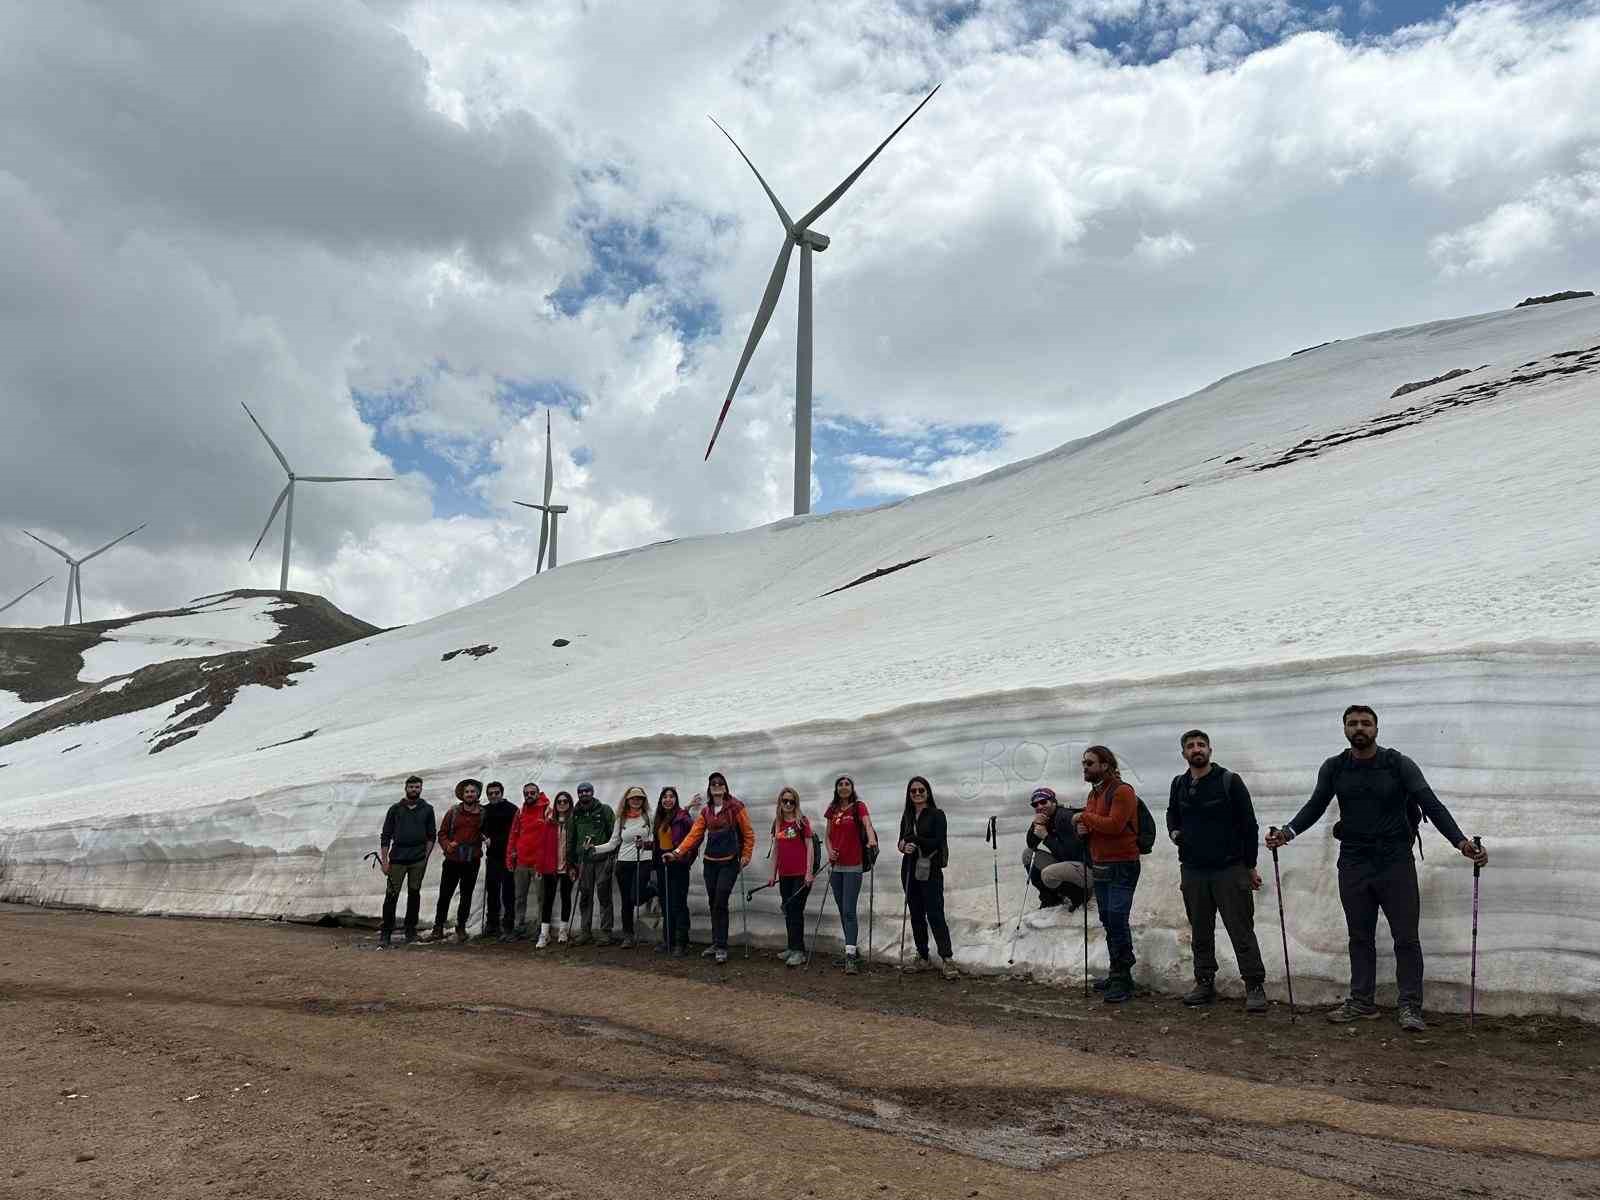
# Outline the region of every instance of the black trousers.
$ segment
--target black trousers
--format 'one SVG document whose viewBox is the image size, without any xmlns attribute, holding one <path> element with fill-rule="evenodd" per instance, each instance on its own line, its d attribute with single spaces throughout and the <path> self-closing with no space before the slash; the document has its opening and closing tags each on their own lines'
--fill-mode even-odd
<svg viewBox="0 0 1600 1200">
<path fill-rule="evenodd" d="M 941 867 L 934 866 L 927 881 L 917 881 L 914 877 L 914 857 L 903 858 L 901 872 L 918 958 L 929 958 L 929 937 L 930 927 L 941 958 L 949 960 L 954 957 L 944 909 L 944 887 Z"/>
<path fill-rule="evenodd" d="M 811 887 L 802 876 L 784 876 L 779 878 L 779 889 L 783 904 L 787 939 L 787 949 L 791 951 L 804 952 L 806 948 L 804 928 L 806 907 Z"/>
<path fill-rule="evenodd" d="M 512 928 L 515 903 L 515 877 L 513 872 L 505 866 L 503 853 L 497 855 L 491 850 L 485 857 L 486 888 L 484 918 L 485 932 L 492 934 Z"/>
<path fill-rule="evenodd" d="M 690 931 L 689 897 L 691 864 L 686 863 L 676 863 L 664 866 L 664 878 L 666 890 L 663 900 L 664 916 L 664 938 L 669 947 L 688 947 Z"/>
<path fill-rule="evenodd" d="M 1422 1007 L 1424 963 L 1419 937 L 1420 897 L 1414 860 L 1408 854 L 1402 859 L 1363 858 L 1341 855 L 1338 866 L 1339 892 L 1347 923 L 1351 972 L 1350 997 L 1363 1004 L 1374 1004 L 1376 985 L 1376 931 L 1379 912 L 1385 916 L 1393 939 L 1399 1004 Z"/>
<path fill-rule="evenodd" d="M 704 880 L 711 912 L 713 946 L 727 950 L 730 913 L 730 899 L 737 882 L 741 867 L 737 859 L 722 862 L 704 861 Z"/>
<path fill-rule="evenodd" d="M 446 858 L 442 866 L 439 897 L 436 911 L 435 930 L 441 930 L 445 927 L 452 897 L 459 884 L 460 894 L 456 925 L 458 932 L 465 932 L 480 865 L 479 861 L 463 863 Z"/>
<path fill-rule="evenodd" d="M 620 899 L 622 930 L 625 937 L 635 937 L 635 912 L 656 895 L 656 889 L 652 881 L 653 865 L 648 859 L 640 862 L 617 861 L 615 873 Z"/>
<path fill-rule="evenodd" d="M 541 913 L 540 919 L 543 924 L 551 924 L 558 887 L 561 900 L 561 922 L 570 922 L 572 911 L 572 897 L 574 882 L 571 876 L 565 872 L 540 875 Z"/>
</svg>

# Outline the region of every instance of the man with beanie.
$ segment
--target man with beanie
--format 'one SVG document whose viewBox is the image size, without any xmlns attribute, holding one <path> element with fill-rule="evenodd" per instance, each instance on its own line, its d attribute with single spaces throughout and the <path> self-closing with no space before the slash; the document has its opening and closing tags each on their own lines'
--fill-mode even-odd
<svg viewBox="0 0 1600 1200">
<path fill-rule="evenodd" d="M 1215 923 L 1219 914 L 1230 938 L 1246 992 L 1246 1012 L 1266 1014 L 1265 969 L 1254 928 L 1254 892 L 1263 886 L 1257 866 L 1259 828 L 1248 790 L 1240 776 L 1212 763 L 1209 735 L 1194 728 L 1181 734 L 1180 749 L 1189 769 L 1172 779 L 1166 818 L 1169 837 L 1177 845 L 1180 862 L 1180 888 L 1192 934 L 1195 987 L 1182 998 L 1186 1006 L 1195 1007 L 1211 1003 L 1216 997 Z"/>
<path fill-rule="evenodd" d="M 599 946 L 611 946 L 614 920 L 613 885 L 615 859 L 615 846 L 608 852 L 601 849 L 611 842 L 615 819 L 611 809 L 596 799 L 593 784 L 586 781 L 579 784 L 568 835 L 569 841 L 566 861 L 576 866 L 580 933 L 570 941 L 573 946 L 593 943 Z M 597 936 L 592 929 L 594 904 L 598 895 L 600 909 L 600 929 Z"/>
<path fill-rule="evenodd" d="M 515 881 L 513 873 L 507 865 L 507 852 L 512 824 L 518 814 L 518 807 L 504 797 L 503 783 L 493 780 L 485 788 L 486 802 L 483 806 L 483 828 L 487 841 L 484 870 L 486 878 L 483 939 L 499 937 L 503 931 L 508 934 L 512 932 L 515 895 Z"/>
<path fill-rule="evenodd" d="M 468 939 L 466 929 L 480 864 L 484 839 L 483 810 L 479 803 L 482 787 L 480 781 L 468 778 L 457 783 L 455 790 L 458 802 L 447 811 L 439 826 L 438 841 L 443 857 L 440 888 L 435 923 L 429 941 L 443 941 L 451 899 L 458 885 L 460 889 L 456 926 L 456 941 L 465 943 Z"/>
<path fill-rule="evenodd" d="M 405 783 L 403 800 L 388 808 L 381 832 L 379 864 L 386 878 L 386 890 L 379 944 L 386 948 L 391 944 L 399 893 L 403 884 L 408 892 L 403 936 L 408 944 L 416 941 L 421 899 L 421 888 L 427 862 L 437 838 L 434 810 L 421 796 L 423 783 L 420 777 L 413 775 Z"/>
<path fill-rule="evenodd" d="M 1086 846 L 1075 830 L 1073 823 L 1076 812 L 1060 805 L 1054 789 L 1042 786 L 1033 791 L 1029 801 L 1035 815 L 1026 835 L 1027 849 L 1023 856 L 1023 865 L 1028 869 L 1030 880 L 1039 893 L 1040 910 L 1026 918 L 1030 928 L 1043 929 L 1062 925 L 1086 900 L 1089 888 Z"/>
</svg>

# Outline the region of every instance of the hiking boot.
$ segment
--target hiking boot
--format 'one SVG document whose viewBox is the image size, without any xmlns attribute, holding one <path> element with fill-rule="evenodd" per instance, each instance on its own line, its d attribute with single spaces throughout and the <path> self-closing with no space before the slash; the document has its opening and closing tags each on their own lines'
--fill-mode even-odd
<svg viewBox="0 0 1600 1200">
<path fill-rule="evenodd" d="M 636 939 L 631 936 L 624 936 L 618 944 L 623 950 L 632 949 L 636 946 Z"/>
<path fill-rule="evenodd" d="M 594 936 L 593 944 L 598 947 L 609 947 L 616 944 L 616 939 L 608 932 L 604 931 Z"/>
<path fill-rule="evenodd" d="M 569 941 L 569 944 L 574 947 L 579 947 L 591 944 L 594 940 L 591 934 L 586 932 L 580 932 L 569 939 L 561 939 Z"/>
<path fill-rule="evenodd" d="M 953 962 L 948 959 L 941 959 L 939 967 L 940 972 L 944 979 L 953 981 L 960 978 L 960 972 L 957 966 Z"/>
<path fill-rule="evenodd" d="M 526 940 L 526 935 L 519 936 L 513 932 L 508 931 L 500 935 L 497 940 L 499 944 L 511 944 L 521 940 Z"/>
<path fill-rule="evenodd" d="M 446 935 L 443 926 L 436 926 L 427 934 L 423 936 L 420 940 L 426 943 L 436 943 L 445 940 Z"/>
<path fill-rule="evenodd" d="M 1329 1022 L 1337 1024 L 1349 1023 L 1358 1020 L 1369 1020 L 1378 1018 L 1380 1014 L 1376 1006 L 1369 1003 L 1364 1004 L 1352 998 L 1347 998 L 1338 1006 L 1327 1013 L 1326 1017 Z"/>
<path fill-rule="evenodd" d="M 802 964 L 805 959 L 805 955 L 803 951 L 788 950 L 780 957 L 787 968 L 793 968 Z"/>
<path fill-rule="evenodd" d="M 1122 974 L 1108 976 L 1107 985 L 1103 992 L 1102 999 L 1106 1004 L 1120 1004 L 1131 1000 L 1134 996 L 1134 987 L 1130 976 Z"/>
<path fill-rule="evenodd" d="M 1197 1007 L 1210 1004 L 1217 998 L 1213 978 L 1202 976 L 1196 978 L 1194 987 L 1182 997 L 1182 1004 L 1187 1007 Z"/>
<path fill-rule="evenodd" d="M 666 941 L 654 943 L 653 949 L 655 953 L 664 954 L 669 953 L 671 948 Z"/>
<path fill-rule="evenodd" d="M 921 973 L 932 969 L 932 962 L 927 958 L 919 955 L 901 969 L 905 973 Z"/>
<path fill-rule="evenodd" d="M 404 932 L 403 939 L 404 943 L 408 945 L 416 943 L 419 939 L 417 931 L 413 929 L 408 929 Z"/>
<path fill-rule="evenodd" d="M 499 929 L 483 929 L 473 940 L 480 942 L 496 941 L 500 940 L 501 934 Z"/>
<path fill-rule="evenodd" d="M 568 923 L 562 922 L 557 924 L 557 942 L 564 945 L 569 943 L 570 933 Z"/>
<path fill-rule="evenodd" d="M 688 954 L 687 946 L 679 945 L 673 948 L 671 952 L 672 957 L 677 958 L 686 958 Z"/>
<path fill-rule="evenodd" d="M 380 932 L 378 943 L 379 948 L 385 949 L 390 948 L 392 941 L 392 931 L 385 930 Z"/>
<path fill-rule="evenodd" d="M 1426 1032 L 1427 1027 L 1420 1006 L 1408 1004 L 1401 1007 L 1398 1014 L 1398 1025 L 1404 1031 L 1414 1033 Z"/>
<path fill-rule="evenodd" d="M 1268 1002 L 1263 983 L 1246 983 L 1245 1011 L 1250 1014 L 1265 1014 L 1268 1010 Z"/>
<path fill-rule="evenodd" d="M 859 955 L 855 954 L 847 954 L 844 959 L 843 966 L 844 973 L 848 975 L 856 975 L 860 973 Z"/>
<path fill-rule="evenodd" d="M 534 949 L 544 949 L 549 946 L 550 928 L 549 924 L 541 924 L 540 930 Z"/>
<path fill-rule="evenodd" d="M 717 950 L 715 946 L 709 946 L 701 952 L 701 957 L 707 959 L 711 959 L 715 957 L 717 953 Z"/>
<path fill-rule="evenodd" d="M 469 936 L 467 932 L 464 928 L 458 928 L 455 933 L 455 938 L 458 944 L 465 944 L 469 942 Z"/>
<path fill-rule="evenodd" d="M 1106 991 L 1111 981 L 1111 977 L 1109 976 L 1092 980 L 1091 985 L 1092 991 L 1099 993 Z"/>
<path fill-rule="evenodd" d="M 722 948 L 714 948 L 714 960 L 718 965 L 725 964 L 728 960 L 729 955 L 727 950 Z"/>
</svg>

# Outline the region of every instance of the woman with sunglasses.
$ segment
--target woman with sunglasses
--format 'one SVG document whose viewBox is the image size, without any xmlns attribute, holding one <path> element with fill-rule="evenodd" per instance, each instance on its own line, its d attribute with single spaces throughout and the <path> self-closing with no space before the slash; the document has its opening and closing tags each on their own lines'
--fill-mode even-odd
<svg viewBox="0 0 1600 1200">
<path fill-rule="evenodd" d="M 805 911 L 814 877 L 812 825 L 801 809 L 799 795 L 794 788 L 786 786 L 779 791 L 772 828 L 773 848 L 773 866 L 769 885 L 778 884 L 784 914 L 787 938 L 783 961 L 787 967 L 798 967 L 806 961 L 804 925 Z"/>
<path fill-rule="evenodd" d="M 652 896 L 648 866 L 644 865 L 646 851 L 651 850 L 652 830 L 647 794 L 642 787 L 633 786 L 626 789 L 619 806 L 614 837 L 617 843 L 616 879 L 620 897 L 623 936 L 620 948 L 631 949 L 636 945 L 635 923 L 636 913 Z"/>
<path fill-rule="evenodd" d="M 845 947 L 844 971 L 853 976 L 859 972 L 857 908 L 865 872 L 871 870 L 878 854 L 878 838 L 866 805 L 857 796 L 853 778 L 842 774 L 835 782 L 831 801 L 825 813 L 830 874 L 830 887 L 839 913 Z"/>
<path fill-rule="evenodd" d="M 936 807 L 931 784 L 923 776 L 912 776 L 907 785 L 905 807 L 901 818 L 898 849 L 902 852 L 901 875 L 914 936 L 917 958 L 904 970 L 916 973 L 933 967 L 928 951 L 930 926 L 940 955 L 942 973 L 946 979 L 959 978 L 959 972 L 953 962 L 953 952 L 944 913 L 944 890 L 942 872 L 948 861 L 947 828 L 945 814 Z"/>
<path fill-rule="evenodd" d="M 722 772 L 712 772 L 708 778 L 707 794 L 688 835 L 677 849 L 666 856 L 670 862 L 689 856 L 703 838 L 705 842 L 703 857 L 704 880 L 712 917 L 712 944 L 703 955 L 721 964 L 727 962 L 730 899 L 740 873 L 753 856 L 755 836 L 746 808 L 731 792 Z"/>
<path fill-rule="evenodd" d="M 656 949 L 676 957 L 686 957 L 690 934 L 689 893 L 690 873 L 694 855 L 691 850 L 683 861 L 674 861 L 670 855 L 683 844 L 693 825 L 693 816 L 680 803 L 676 787 L 666 786 L 660 790 L 654 823 L 654 855 L 660 880 L 663 910 L 663 939 Z"/>
</svg>

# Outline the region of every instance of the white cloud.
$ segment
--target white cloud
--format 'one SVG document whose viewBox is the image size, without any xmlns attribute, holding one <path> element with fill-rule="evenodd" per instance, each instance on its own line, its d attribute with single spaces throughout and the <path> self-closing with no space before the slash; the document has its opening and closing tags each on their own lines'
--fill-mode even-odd
<svg viewBox="0 0 1600 1200">
<path fill-rule="evenodd" d="M 1564 248 L 1571 240 L 1589 237 L 1600 231 L 1600 169 L 1590 169 L 1566 176 L 1541 179 L 1524 197 L 1499 205 L 1481 219 L 1458 230 L 1435 237 L 1429 249 L 1448 275 L 1497 272 L 1526 259 Z M 1600 168 L 1600 150 L 1583 155 L 1584 161 Z"/>
<path fill-rule="evenodd" d="M 1136 258 L 1154 267 L 1161 267 L 1188 257 L 1195 253 L 1196 247 L 1192 241 L 1178 230 L 1159 235 L 1141 234 L 1132 252 Z"/>
</svg>

